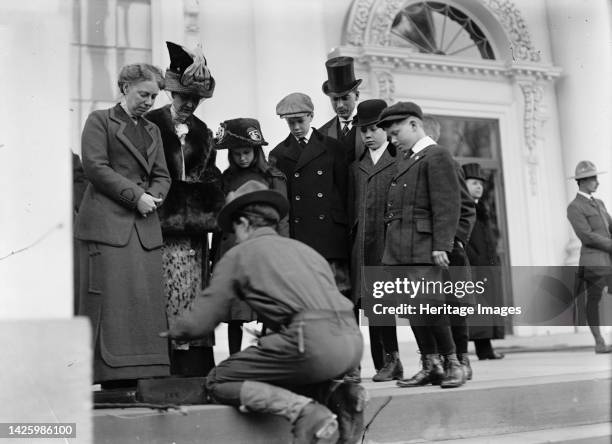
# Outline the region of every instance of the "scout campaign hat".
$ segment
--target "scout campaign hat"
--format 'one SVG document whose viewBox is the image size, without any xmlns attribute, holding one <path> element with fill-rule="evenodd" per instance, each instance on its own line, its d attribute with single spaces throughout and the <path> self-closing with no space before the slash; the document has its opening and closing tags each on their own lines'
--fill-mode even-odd
<svg viewBox="0 0 612 444">
<path fill-rule="evenodd" d="M 377 123 L 381 112 L 387 107 L 387 103 L 383 100 L 379 99 L 372 99 L 370 100 L 366 100 L 358 104 L 357 109 L 357 113 L 353 120 L 353 125 L 358 127 L 367 126 Z"/>
<path fill-rule="evenodd" d="M 268 143 L 264 140 L 258 120 L 250 118 L 237 118 L 224 121 L 220 125 L 215 137 L 215 150 L 237 148 L 247 146 L 257 146 L 268 145 Z"/>
<path fill-rule="evenodd" d="M 362 79 L 355 79 L 353 59 L 352 57 L 336 57 L 325 61 L 328 76 L 328 80 L 323 83 L 322 89 L 325 94 L 332 97 L 342 96 L 355 89 L 361 84 Z"/>
<path fill-rule="evenodd" d="M 570 177 L 569 179 L 581 179 L 595 176 L 606 173 L 605 171 L 598 171 L 595 165 L 591 162 L 587 160 L 583 160 L 578 163 L 575 169 L 575 176 Z"/>
<path fill-rule="evenodd" d="M 314 106 L 309 96 L 303 93 L 295 92 L 284 97 L 276 106 L 276 113 L 282 118 L 299 117 L 313 113 L 314 109 Z"/>
<path fill-rule="evenodd" d="M 256 180 L 250 180 L 232 192 L 228 193 L 225 205 L 221 208 L 216 221 L 223 231 L 230 232 L 233 230 L 232 221 L 232 217 L 237 211 L 250 204 L 256 203 L 269 205 L 275 208 L 279 212 L 280 221 L 288 212 L 289 208 L 289 204 L 287 200 L 282 194 L 277 191 L 269 189 L 267 185 Z"/>
<path fill-rule="evenodd" d="M 469 163 L 463 165 L 462 168 L 466 179 L 472 178 L 480 180 L 485 182 L 485 178 L 480 166 L 478 163 Z"/>
<path fill-rule="evenodd" d="M 382 128 L 389 127 L 393 122 L 403 120 L 411 116 L 416 117 L 422 120 L 423 118 L 423 113 L 420 107 L 416 104 L 412 102 L 399 102 L 386 108 L 381 113 L 377 125 Z"/>
<path fill-rule="evenodd" d="M 166 41 L 167 46 L 170 58 L 170 66 L 166 71 L 165 77 L 166 85 L 166 90 L 174 92 L 198 96 L 202 98 L 208 98 L 212 97 L 215 86 L 215 81 L 211 74 L 204 56 L 200 44 L 193 52 L 172 42 Z"/>
</svg>

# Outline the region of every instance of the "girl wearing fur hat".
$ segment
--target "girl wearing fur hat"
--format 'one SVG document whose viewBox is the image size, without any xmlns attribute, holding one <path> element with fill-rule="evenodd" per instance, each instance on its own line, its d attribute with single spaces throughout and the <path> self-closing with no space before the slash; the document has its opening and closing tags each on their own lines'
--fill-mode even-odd
<svg viewBox="0 0 612 444">
<path fill-rule="evenodd" d="M 250 180 L 254 180 L 264 183 L 271 189 L 279 192 L 286 197 L 287 193 L 286 177 L 281 171 L 269 165 L 265 158 L 262 146 L 269 144 L 263 139 L 259 122 L 255 119 L 239 118 L 224 121 L 217 132 L 216 149 L 229 149 L 228 156 L 229 166 L 222 174 L 223 190 L 226 195 L 234 191 Z M 240 351 L 242 339 L 242 323 L 256 320 L 255 314 L 247 304 L 241 301 L 237 301 L 232 305 L 230 316 L 228 320 L 228 339 L 230 355 Z M 237 243 L 234 234 L 225 234 L 221 241 L 219 258 Z M 289 233 L 288 222 L 286 217 L 279 222 L 278 231 L 282 236 L 287 237 Z"/>
</svg>

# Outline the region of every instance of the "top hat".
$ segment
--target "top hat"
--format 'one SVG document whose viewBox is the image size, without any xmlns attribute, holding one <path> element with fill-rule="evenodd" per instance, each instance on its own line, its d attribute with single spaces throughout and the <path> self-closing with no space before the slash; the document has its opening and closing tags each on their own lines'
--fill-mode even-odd
<svg viewBox="0 0 612 444">
<path fill-rule="evenodd" d="M 587 160 L 583 160 L 585 161 L 580 161 L 577 165 L 575 169 L 575 176 L 570 177 L 570 179 L 581 179 L 595 176 L 600 174 L 607 173 L 604 171 L 597 171 L 597 169 L 593 163 Z"/>
<path fill-rule="evenodd" d="M 381 113 L 377 125 L 383 128 L 389 127 L 394 122 L 402 120 L 412 116 L 423 120 L 423 113 L 420 107 L 416 104 L 412 102 L 399 102 L 386 108 Z"/>
<path fill-rule="evenodd" d="M 296 93 L 292 93 L 284 97 L 276 106 L 276 113 L 282 118 L 299 117 L 313 113 L 314 107 L 312 101 L 308 95 L 297 92 Z"/>
<path fill-rule="evenodd" d="M 368 126 L 377 123 L 381 112 L 387 107 L 386 101 L 379 99 L 369 99 L 371 100 L 366 100 L 358 104 L 357 109 L 357 113 L 353 120 L 353 125 L 357 127 Z"/>
<path fill-rule="evenodd" d="M 462 168 L 466 179 L 472 178 L 484 181 L 486 180 L 479 164 L 477 163 L 470 163 L 462 165 Z"/>
<path fill-rule="evenodd" d="M 257 146 L 268 145 L 268 143 L 264 140 L 258 120 L 250 118 L 237 118 L 224 121 L 220 125 L 215 137 L 215 149 L 227 149 L 238 148 L 248 146 Z"/>
<path fill-rule="evenodd" d="M 256 180 L 249 180 L 232 192 L 228 193 L 225 204 L 218 213 L 217 222 L 223 231 L 230 232 L 233 230 L 232 221 L 232 216 L 239 210 L 247 205 L 255 203 L 270 205 L 278 211 L 280 219 L 287 215 L 289 208 L 289 204 L 286 198 L 279 192 L 268 188 L 266 184 Z"/>
<path fill-rule="evenodd" d="M 181 46 L 171 42 L 167 41 L 167 46 L 170 58 L 170 66 L 166 71 L 165 77 L 166 85 L 166 90 L 173 92 L 198 96 L 202 98 L 208 98 L 212 97 L 215 86 L 215 81 L 211 74 L 207 64 L 200 45 L 192 52 Z"/>
<path fill-rule="evenodd" d="M 334 97 L 342 96 L 355 89 L 361 84 L 362 79 L 355 79 L 353 61 L 353 57 L 336 57 L 326 61 L 325 65 L 327 70 L 328 80 L 323 83 L 322 88 L 324 93 L 329 96 Z"/>
</svg>

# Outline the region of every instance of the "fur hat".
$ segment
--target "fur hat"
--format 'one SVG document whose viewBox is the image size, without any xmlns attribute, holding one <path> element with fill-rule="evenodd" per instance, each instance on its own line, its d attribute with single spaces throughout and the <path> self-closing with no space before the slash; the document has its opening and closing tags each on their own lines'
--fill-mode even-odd
<svg viewBox="0 0 612 444">
<path fill-rule="evenodd" d="M 220 125 L 215 137 L 215 150 L 237 148 L 247 146 L 257 146 L 268 145 L 268 143 L 264 140 L 258 120 L 250 118 L 238 118 L 224 121 Z"/>
<path fill-rule="evenodd" d="M 282 194 L 277 191 L 269 189 L 266 184 L 256 180 L 249 180 L 232 192 L 228 193 L 225 205 L 221 208 L 216 221 L 223 231 L 228 232 L 233 231 L 232 218 L 235 213 L 247 205 L 256 203 L 269 205 L 273 207 L 278 211 L 280 219 L 287 215 L 289 208 L 289 204 L 286 198 Z"/>
<path fill-rule="evenodd" d="M 215 86 L 215 81 L 211 74 L 204 56 L 200 45 L 192 52 L 181 46 L 167 41 L 167 46 L 170 58 L 170 66 L 166 71 L 165 77 L 166 85 L 166 90 L 173 92 L 194 95 L 204 98 L 208 98 L 212 97 Z"/>
</svg>

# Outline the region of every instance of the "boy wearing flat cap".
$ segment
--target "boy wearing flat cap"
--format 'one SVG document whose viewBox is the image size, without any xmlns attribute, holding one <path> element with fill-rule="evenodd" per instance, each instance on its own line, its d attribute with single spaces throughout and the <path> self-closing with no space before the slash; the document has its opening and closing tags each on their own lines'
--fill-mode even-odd
<svg viewBox="0 0 612 444">
<path fill-rule="evenodd" d="M 351 303 L 338 292 L 329 266 L 323 257 L 305 244 L 278 235 L 275 229 L 289 209 L 289 204 L 282 194 L 253 179 L 230 193 L 218 216 L 218 224 L 225 231 L 234 232 L 238 244 L 226 253 L 215 268 L 210 286 L 201 292 L 190 310 L 181 317 L 170 322 L 170 330 L 161 335 L 179 339 L 200 337 L 211 332 L 227 315 L 233 300 L 243 300 L 255 310 L 259 319 L 264 319 L 272 333 L 259 338 L 257 344 L 235 354 L 221 363 L 209 373 L 206 384 L 209 395 L 218 402 L 236 406 L 246 410 L 281 415 L 293 424 L 294 443 L 335 442 L 354 443 L 362 433 L 366 392 L 360 385 L 331 381 L 359 362 L 363 345 L 361 334 L 353 316 Z M 289 390 L 289 386 L 314 396 L 329 405 L 330 409 L 308 397 Z M 336 432 L 340 425 L 340 442 Z"/>
<path fill-rule="evenodd" d="M 449 152 L 425 134 L 423 123 L 423 113 L 417 104 L 410 102 L 399 102 L 382 111 L 377 125 L 385 129 L 390 140 L 399 150 L 400 159 L 388 192 L 385 220 L 386 226 L 384 251 L 382 261 L 384 265 L 402 265 L 425 266 L 441 280 L 441 270 L 449 266 L 449 255 L 452 251 L 459 221 L 461 208 L 460 185 L 455 164 Z M 409 319 L 422 357 L 422 370 L 412 377 L 397 382 L 402 388 L 430 384 L 440 384 L 442 388 L 458 387 L 464 383 L 464 370 L 457 358 L 448 317 L 433 315 L 411 315 Z M 444 361 L 443 369 L 439 359 L 441 354 Z"/>
<path fill-rule="evenodd" d="M 600 331 L 599 322 L 599 304 L 605 287 L 612 274 L 612 218 L 606 209 L 602 201 L 593 197 L 593 193 L 597 190 L 599 184 L 597 176 L 603 173 L 597 169 L 593 163 L 585 160 L 578 163 L 575 170 L 575 175 L 571 178 L 576 180 L 579 188 L 576 198 L 569 205 L 567 209 L 567 216 L 577 236 L 582 243 L 579 264 L 581 268 L 583 282 L 586 287 L 587 300 L 586 305 L 586 313 L 587 321 L 595 341 L 595 353 L 612 353 L 612 347 L 606 345 Z"/>
<path fill-rule="evenodd" d="M 362 139 L 353 124 L 353 120 L 356 114 L 356 106 L 359 96 L 358 88 L 363 79 L 356 79 L 354 72 L 354 61 L 352 57 L 336 57 L 326 61 L 326 67 L 328 78 L 322 85 L 323 92 L 329 97 L 336 116 L 322 126 L 319 131 L 325 135 L 341 142 L 347 154 L 347 160 L 349 164 L 360 158 L 365 149 Z"/>
<path fill-rule="evenodd" d="M 287 185 L 290 208 L 289 224 L 291 237 L 307 244 L 321 254 L 330 264 L 334 273 L 339 290 L 350 298 L 348 226 L 347 209 L 348 175 L 348 167 L 342 146 L 335 140 L 325 136 L 311 126 L 314 113 L 314 107 L 310 98 L 303 93 L 292 93 L 283 98 L 276 107 L 277 114 L 287 122 L 291 134 L 270 152 L 270 163 L 283 172 L 287 178 Z"/>
</svg>

